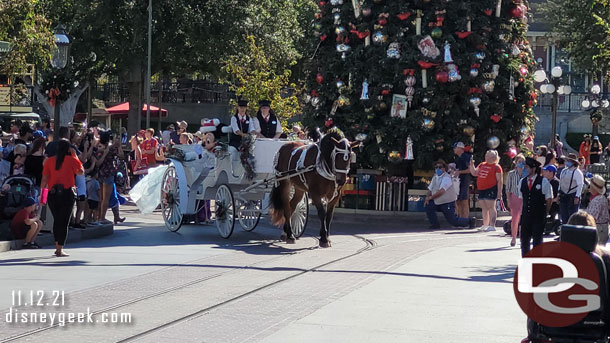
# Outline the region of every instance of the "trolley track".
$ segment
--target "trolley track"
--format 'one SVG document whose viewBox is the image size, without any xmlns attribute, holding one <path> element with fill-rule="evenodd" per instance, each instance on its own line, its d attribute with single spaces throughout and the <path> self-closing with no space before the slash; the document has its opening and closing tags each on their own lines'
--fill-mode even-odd
<svg viewBox="0 0 610 343">
<path fill-rule="evenodd" d="M 353 253 L 315 266 L 299 272 L 295 274 L 264 285 L 221 302 L 197 311 L 154 328 L 129 337 L 118 342 L 125 342 L 134 340 L 151 334 L 169 327 L 191 319 L 210 311 L 231 303 L 243 298 L 310 272 L 315 272 L 316 270 L 358 255 L 366 251 L 374 249 L 378 244 L 374 241 L 358 235 L 351 235 L 364 242 L 365 246 Z M 253 267 L 263 263 L 281 259 L 284 255 L 272 258 L 247 265 L 232 268 L 224 272 L 217 273 L 193 280 L 189 282 L 165 289 L 149 294 L 99 309 L 91 312 L 94 317 L 108 312 L 113 311 L 174 292 L 235 272 Z M 12 342 L 44 332 L 60 326 L 57 324 L 39 328 L 0 340 L 0 342 Z M 305 234 L 308 238 L 312 238 L 315 243 L 301 249 L 301 251 L 307 251 L 315 249 L 319 246 L 319 238 L 313 235 Z M 301 253 L 298 250 L 295 254 Z"/>
</svg>

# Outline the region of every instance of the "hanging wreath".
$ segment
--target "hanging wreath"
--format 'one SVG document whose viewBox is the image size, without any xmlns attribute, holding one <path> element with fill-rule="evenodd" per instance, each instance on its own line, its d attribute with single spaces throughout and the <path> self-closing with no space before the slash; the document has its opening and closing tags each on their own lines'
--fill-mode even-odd
<svg viewBox="0 0 610 343">
<path fill-rule="evenodd" d="M 78 82 L 74 80 L 71 74 L 67 71 L 48 70 L 47 72 L 43 73 L 42 77 L 43 81 L 40 86 L 43 94 L 47 97 L 47 101 L 53 106 L 55 106 L 56 101 L 66 101 L 70 96 L 76 86 L 78 86 Z"/>
<path fill-rule="evenodd" d="M 254 146 L 256 139 L 256 135 L 248 135 L 242 139 L 242 142 L 239 148 L 241 162 L 245 169 L 247 178 L 251 181 L 255 175 L 254 169 L 255 161 L 254 153 L 253 155 L 254 150 Z"/>
</svg>

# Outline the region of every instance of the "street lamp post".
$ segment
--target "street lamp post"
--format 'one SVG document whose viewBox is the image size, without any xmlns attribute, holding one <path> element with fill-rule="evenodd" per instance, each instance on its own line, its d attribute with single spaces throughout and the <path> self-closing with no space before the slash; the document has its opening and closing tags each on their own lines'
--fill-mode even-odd
<svg viewBox="0 0 610 343">
<path fill-rule="evenodd" d="M 551 78 L 549 79 L 546 73 L 543 69 L 538 69 L 534 74 L 534 80 L 537 82 L 547 82 L 540 86 L 540 91 L 545 94 L 552 94 L 552 125 L 551 148 L 555 150 L 556 140 L 556 128 L 558 105 L 558 95 L 570 95 L 572 91 L 571 86 L 567 85 L 561 85 L 562 81 L 561 77 L 563 73 L 561 67 L 557 66 L 551 70 Z"/>
<path fill-rule="evenodd" d="M 58 70 L 60 70 L 66 67 L 68 60 L 69 52 L 70 40 L 65 32 L 65 28 L 60 24 L 55 30 L 55 41 L 56 47 L 52 54 L 51 63 L 52 67 Z M 60 109 L 61 103 L 59 99 L 56 99 L 54 107 L 54 131 L 55 139 L 59 139 L 60 115 Z"/>
<path fill-rule="evenodd" d="M 593 112 L 591 114 L 591 118 L 593 125 L 592 135 L 598 135 L 598 125 L 600 118 L 596 117 L 599 109 L 607 109 L 610 105 L 610 101 L 601 95 L 601 88 L 598 83 L 591 87 L 589 96 L 585 97 L 581 104 L 582 108 L 585 110 L 593 109 Z"/>
</svg>

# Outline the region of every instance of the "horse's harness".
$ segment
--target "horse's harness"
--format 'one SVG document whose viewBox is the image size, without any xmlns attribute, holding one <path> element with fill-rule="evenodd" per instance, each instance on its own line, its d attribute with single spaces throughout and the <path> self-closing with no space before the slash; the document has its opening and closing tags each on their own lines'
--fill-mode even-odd
<svg viewBox="0 0 610 343">
<path fill-rule="evenodd" d="M 298 176 L 307 189 L 309 189 L 305 176 L 305 174 L 315 169 L 319 175 L 328 180 L 334 182 L 334 192 L 331 201 L 338 196 L 338 186 L 336 178 L 336 173 L 349 174 L 349 163 L 346 169 L 337 169 L 336 164 L 336 159 L 337 155 L 343 155 L 344 161 L 348 161 L 351 157 L 348 140 L 345 138 L 339 140 L 333 139 L 337 144 L 344 143 L 347 148 L 340 148 L 335 145 L 331 154 L 331 165 L 329 166 L 322 156 L 320 145 L 321 141 L 315 144 L 304 145 L 292 151 L 288 164 L 289 169 L 293 158 L 300 150 L 302 152 L 298 159 L 294 170 L 289 170 L 285 172 L 281 172 L 277 170 L 279 152 L 275 157 L 276 177 L 291 177 Z M 305 159 L 310 149 L 317 149 L 315 164 L 305 167 Z M 294 174 L 290 172 L 295 172 Z"/>
</svg>

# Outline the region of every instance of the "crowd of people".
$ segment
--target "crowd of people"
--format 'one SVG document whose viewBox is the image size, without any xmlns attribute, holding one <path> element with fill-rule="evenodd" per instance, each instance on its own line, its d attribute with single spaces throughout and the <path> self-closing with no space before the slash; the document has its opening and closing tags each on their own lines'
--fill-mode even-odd
<svg viewBox="0 0 610 343">
<path fill-rule="evenodd" d="M 511 216 L 511 246 L 515 246 L 518 235 L 523 256 L 529 252 L 531 245 L 536 246 L 542 243 L 544 231 L 548 221 L 558 220 L 565 225 L 571 217 L 581 209 L 590 215 L 595 221 L 600 245 L 605 245 L 608 240 L 608 226 L 610 222 L 609 200 L 606 196 L 606 181 L 602 176 L 589 174 L 585 168 L 591 163 L 599 163 L 602 153 L 601 144 L 598 137 L 587 135 L 579 151 L 580 157 L 574 153 L 563 155 L 563 144 L 557 139 L 558 144 L 553 148 L 542 146 L 534 147 L 531 139 L 531 151 L 526 155 L 518 154 L 513 158 L 511 170 L 505 175 L 499 163 L 500 159 L 497 150 L 487 150 L 484 161 L 476 165 L 464 143 L 458 142 L 454 144 L 455 163 L 448 165 L 442 160 L 435 163 L 435 173 L 429 186 L 425 201 L 426 211 L 432 230 L 440 226 L 435 212 L 441 211 L 449 223 L 456 227 L 474 227 L 474 218 L 469 217 L 469 198 L 470 176 L 476 177 L 476 191 L 479 205 L 482 211 L 483 224 L 478 231 L 495 231 L 498 209 L 504 207 L 504 198 Z"/>
</svg>

